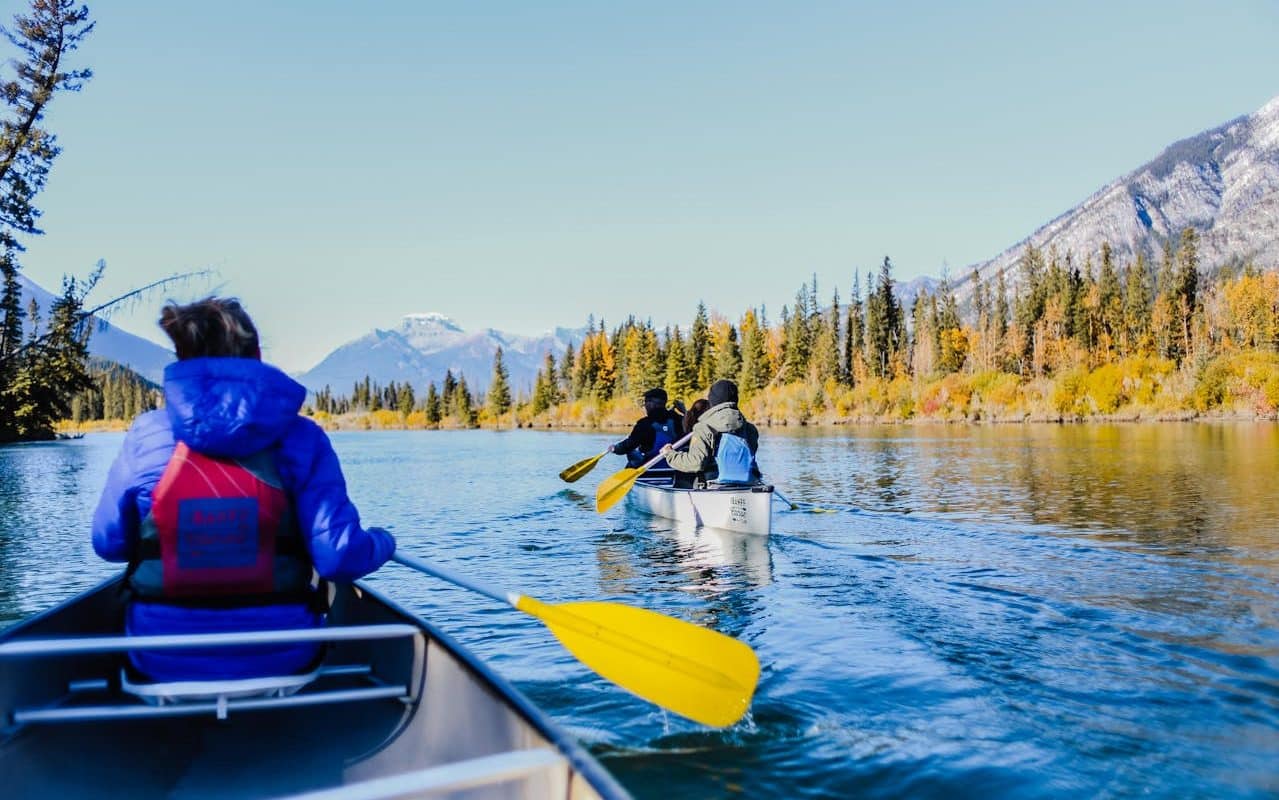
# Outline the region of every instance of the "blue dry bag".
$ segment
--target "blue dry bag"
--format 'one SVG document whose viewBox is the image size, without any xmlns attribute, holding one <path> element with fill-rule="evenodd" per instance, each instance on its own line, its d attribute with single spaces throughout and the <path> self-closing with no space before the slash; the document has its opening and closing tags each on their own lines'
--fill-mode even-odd
<svg viewBox="0 0 1279 800">
<path fill-rule="evenodd" d="M 750 483 L 753 458 L 747 443 L 742 437 L 728 433 L 723 433 L 720 439 L 715 457 L 718 469 L 718 476 L 717 480 L 721 483 Z"/>
</svg>

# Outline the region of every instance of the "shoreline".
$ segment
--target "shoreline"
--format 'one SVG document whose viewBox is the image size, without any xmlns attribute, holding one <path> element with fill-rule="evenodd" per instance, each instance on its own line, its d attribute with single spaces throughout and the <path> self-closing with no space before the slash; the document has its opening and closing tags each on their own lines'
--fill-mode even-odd
<svg viewBox="0 0 1279 800">
<path fill-rule="evenodd" d="M 808 420 L 746 417 L 761 429 L 795 429 L 830 430 L 860 427 L 941 425 L 948 426 L 1073 425 L 1106 424 L 1279 422 L 1279 414 L 1261 414 L 1251 411 L 1140 411 L 1135 409 L 1131 412 L 1082 417 L 1033 413 L 990 415 L 971 418 L 913 416 L 906 418 L 864 416 L 809 419 Z M 329 432 L 342 431 L 530 430 L 593 433 L 629 431 L 633 423 L 608 419 L 579 423 L 552 421 L 505 419 L 500 422 L 485 420 L 474 426 L 451 424 L 431 425 L 411 424 L 402 416 L 392 420 L 383 415 L 375 416 L 373 412 L 357 412 L 334 417 L 326 415 L 305 415 Z M 98 420 L 87 424 L 59 423 L 56 430 L 56 440 L 74 439 L 92 433 L 120 433 L 128 430 L 133 420 Z"/>
<path fill-rule="evenodd" d="M 1183 414 L 1135 415 L 1112 415 L 1082 418 L 1053 417 L 1033 414 L 972 419 L 956 419 L 917 417 L 905 419 L 859 417 L 822 421 L 750 420 L 761 429 L 797 429 L 830 430 L 863 427 L 904 426 L 972 426 L 1126 424 L 1279 422 L 1279 416 L 1242 413 L 1206 414 L 1188 412 Z M 363 424 L 367 421 L 362 415 L 351 415 L 341 419 L 316 420 L 325 431 L 454 431 L 477 430 L 530 430 L 592 433 L 629 431 L 631 424 L 605 422 L 600 424 L 566 424 L 523 421 L 506 424 L 484 423 L 471 427 L 456 425 L 428 426 L 401 424 Z M 127 431 L 130 421 L 112 421 L 113 424 L 96 424 L 92 426 L 59 425 L 58 439 L 69 439 L 92 433 L 117 433 Z"/>
</svg>

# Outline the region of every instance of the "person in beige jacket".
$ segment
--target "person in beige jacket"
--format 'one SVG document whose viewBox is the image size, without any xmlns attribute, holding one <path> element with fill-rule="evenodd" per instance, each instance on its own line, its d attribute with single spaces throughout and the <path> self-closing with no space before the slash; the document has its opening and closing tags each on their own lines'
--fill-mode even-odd
<svg viewBox="0 0 1279 800">
<path fill-rule="evenodd" d="M 668 465 L 677 472 L 676 486 L 691 487 L 700 482 L 718 481 L 722 483 L 751 483 L 759 480 L 761 476 L 754 458 L 758 448 L 759 433 L 756 427 L 746 420 L 737 406 L 738 390 L 733 381 L 721 380 L 712 385 L 708 394 L 709 407 L 693 427 L 687 451 L 676 451 L 669 444 L 662 448 Z"/>
</svg>

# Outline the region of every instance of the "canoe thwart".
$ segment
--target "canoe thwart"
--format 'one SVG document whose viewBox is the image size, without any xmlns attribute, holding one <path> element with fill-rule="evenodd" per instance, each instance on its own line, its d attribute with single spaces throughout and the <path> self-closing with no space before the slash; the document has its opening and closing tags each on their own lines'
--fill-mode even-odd
<svg viewBox="0 0 1279 800">
<path fill-rule="evenodd" d="M 87 722 L 92 721 L 192 716 L 212 714 L 223 720 L 232 711 L 266 710 L 376 700 L 409 698 L 408 688 L 404 686 L 372 686 L 358 689 L 340 689 L 278 697 L 231 698 L 223 696 L 211 700 L 196 702 L 184 702 L 158 706 L 136 703 L 131 704 L 66 706 L 34 709 L 16 709 L 11 716 L 14 724 Z"/>
<path fill-rule="evenodd" d="M 408 624 L 391 623 L 387 624 L 320 627 L 303 629 L 191 634 L 128 636 L 120 635 L 17 639 L 0 644 L 0 658 L 27 657 L 169 649 L 192 647 L 211 647 L 312 642 L 360 641 L 408 637 L 420 634 L 420 629 Z"/>
</svg>

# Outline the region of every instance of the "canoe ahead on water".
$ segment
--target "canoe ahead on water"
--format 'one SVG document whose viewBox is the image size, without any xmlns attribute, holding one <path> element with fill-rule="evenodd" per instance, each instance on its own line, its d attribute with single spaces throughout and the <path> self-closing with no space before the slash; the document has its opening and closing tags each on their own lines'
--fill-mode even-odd
<svg viewBox="0 0 1279 800">
<path fill-rule="evenodd" d="M 504 680 L 437 629 L 362 584 L 337 586 L 328 627 L 306 631 L 124 638 L 118 634 L 123 612 L 119 579 L 113 579 L 0 634 L 0 794 L 7 798 L 31 797 L 350 798 L 439 796 L 477 798 L 627 798 L 627 793 L 585 750 Z M 290 638 L 330 641 L 316 674 L 259 680 L 256 685 L 235 681 L 160 685 L 136 683 L 121 671 L 129 648 L 277 642 Z"/>
<path fill-rule="evenodd" d="M 751 534 L 769 535 L 771 528 L 771 510 L 774 487 L 766 484 L 744 485 L 712 485 L 705 489 L 682 489 L 673 487 L 674 472 L 668 470 L 651 470 L 637 480 L 627 497 L 629 506 L 645 513 L 698 526 Z"/>
</svg>

